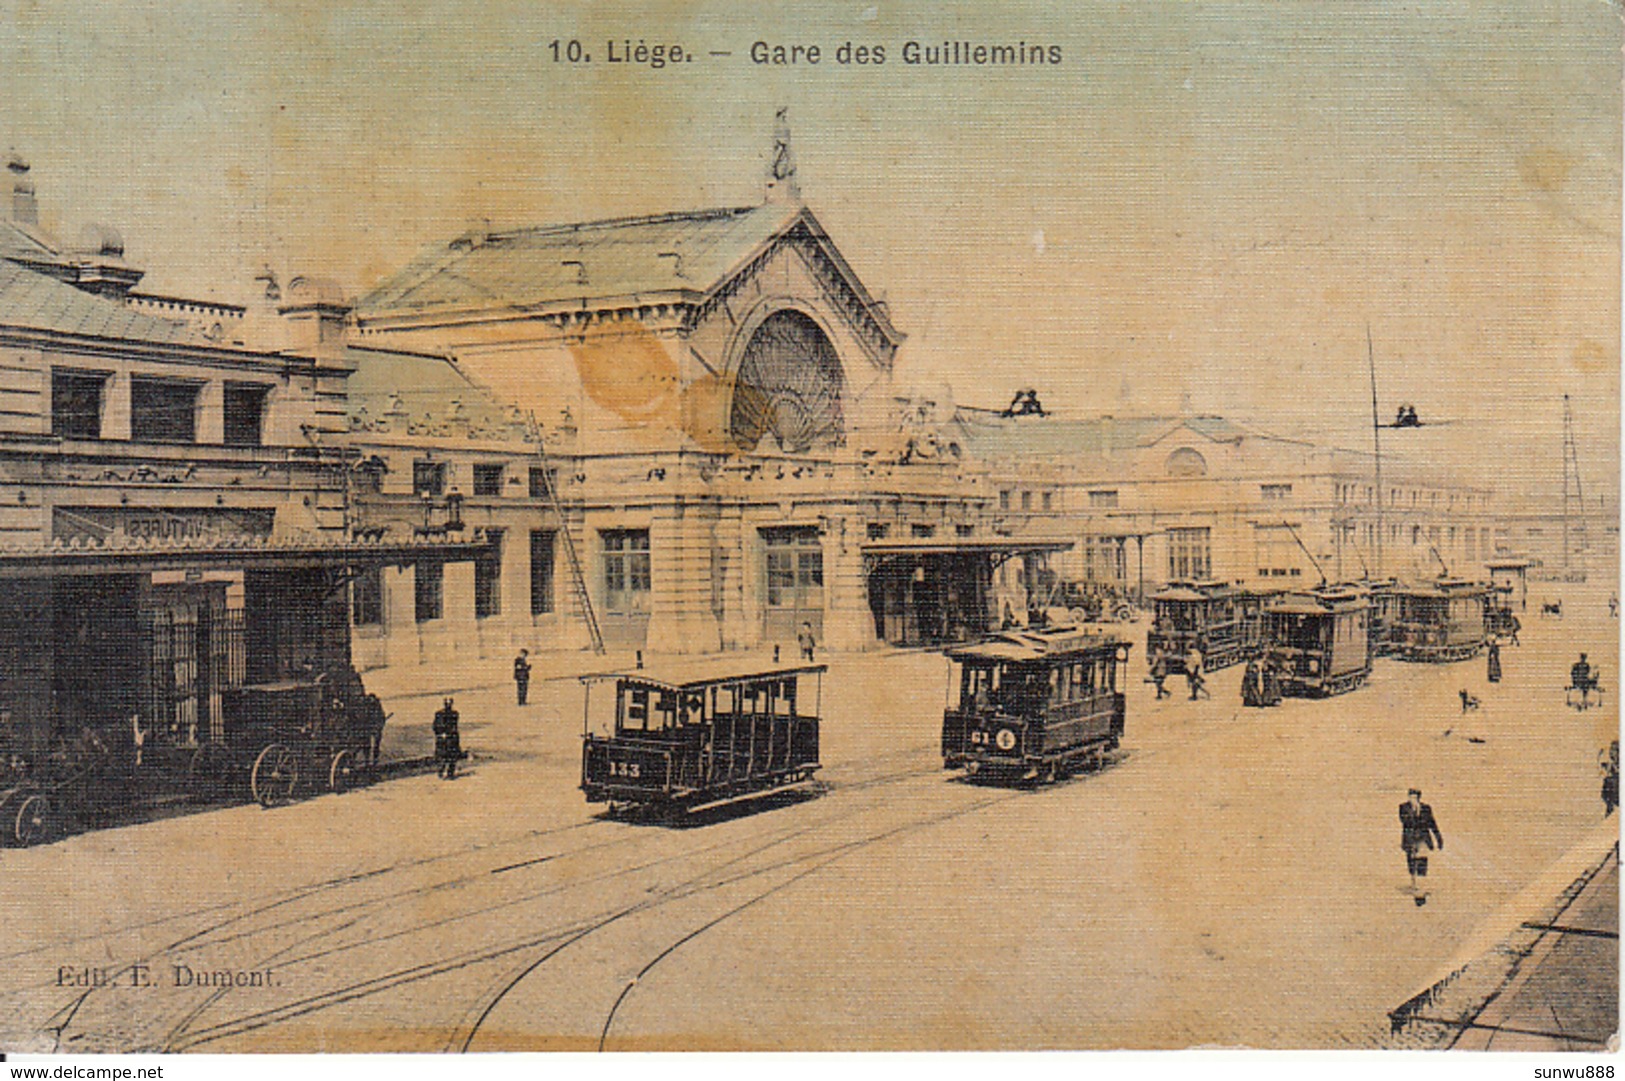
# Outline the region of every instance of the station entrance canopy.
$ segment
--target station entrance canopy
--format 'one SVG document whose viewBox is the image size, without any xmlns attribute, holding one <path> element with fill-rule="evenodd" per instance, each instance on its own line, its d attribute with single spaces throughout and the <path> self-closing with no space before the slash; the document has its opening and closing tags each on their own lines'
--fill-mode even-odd
<svg viewBox="0 0 1625 1081">
<path fill-rule="evenodd" d="M 61 536 L 29 547 L 0 548 L 0 757 L 36 758 L 83 731 L 95 732 L 104 744 L 135 754 L 134 732 L 142 735 L 149 750 L 195 747 L 223 736 L 222 695 L 234 688 L 325 673 L 344 679 L 351 667 L 349 583 L 359 575 L 390 568 L 477 560 L 491 549 L 485 535 L 432 535 L 398 539 L 376 536 L 350 538 L 229 536 L 179 530 L 170 535 Z"/>
<path fill-rule="evenodd" d="M 866 542 L 862 547 L 869 604 L 875 620 L 875 635 L 889 644 L 901 646 L 934 646 L 958 643 L 982 637 L 996 624 L 992 601 L 993 570 L 1012 557 L 1042 556 L 1071 549 L 1074 542 L 1068 538 L 1022 538 L 925 538 Z"/>
</svg>

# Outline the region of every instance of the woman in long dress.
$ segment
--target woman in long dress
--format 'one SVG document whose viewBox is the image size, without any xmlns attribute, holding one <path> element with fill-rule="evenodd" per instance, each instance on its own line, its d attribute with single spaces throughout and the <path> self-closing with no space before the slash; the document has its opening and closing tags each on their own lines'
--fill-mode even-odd
<svg viewBox="0 0 1625 1081">
<path fill-rule="evenodd" d="M 1502 673 L 1499 642 L 1493 638 L 1488 644 L 1487 657 L 1487 678 L 1490 683 L 1500 683 Z"/>
</svg>

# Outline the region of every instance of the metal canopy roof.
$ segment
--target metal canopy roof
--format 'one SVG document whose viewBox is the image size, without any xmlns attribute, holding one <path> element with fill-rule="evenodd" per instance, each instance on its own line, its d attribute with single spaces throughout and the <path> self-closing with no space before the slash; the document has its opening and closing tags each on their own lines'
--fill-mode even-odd
<svg viewBox="0 0 1625 1081">
<path fill-rule="evenodd" d="M 920 538 L 906 540 L 862 542 L 861 549 L 865 555 L 947 554 L 960 553 L 982 553 L 991 554 L 1064 551 L 1075 546 L 1074 540 L 1058 538 L 1004 538 L 993 540 L 982 538 Z"/>
</svg>

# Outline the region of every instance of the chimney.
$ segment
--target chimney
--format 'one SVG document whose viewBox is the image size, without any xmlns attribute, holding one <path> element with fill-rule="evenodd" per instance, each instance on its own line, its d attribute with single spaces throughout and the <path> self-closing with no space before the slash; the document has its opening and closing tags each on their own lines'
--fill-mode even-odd
<svg viewBox="0 0 1625 1081">
<path fill-rule="evenodd" d="M 34 185 L 28 176 L 30 165 L 13 149 L 8 155 L 7 168 L 11 176 L 12 188 L 11 219 L 17 223 L 28 226 L 38 226 L 38 213 Z"/>
<path fill-rule="evenodd" d="M 286 351 L 327 360 L 342 359 L 348 320 L 352 308 L 336 283 L 327 279 L 296 277 L 291 280 L 277 311 L 284 317 L 287 332 Z"/>
</svg>

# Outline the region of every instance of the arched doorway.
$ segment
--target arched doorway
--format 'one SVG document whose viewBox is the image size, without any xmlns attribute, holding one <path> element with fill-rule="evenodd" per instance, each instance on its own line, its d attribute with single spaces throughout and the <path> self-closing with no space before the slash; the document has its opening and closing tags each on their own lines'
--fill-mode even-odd
<svg viewBox="0 0 1625 1081">
<path fill-rule="evenodd" d="M 790 308 L 772 313 L 756 328 L 745 348 L 738 368 L 729 423 L 730 437 L 741 450 L 755 451 L 765 437 L 772 436 L 780 452 L 795 453 L 838 445 L 844 441 L 842 390 L 844 379 L 837 352 L 819 325 L 808 315 Z"/>
</svg>

